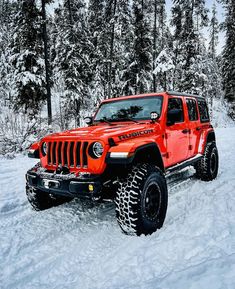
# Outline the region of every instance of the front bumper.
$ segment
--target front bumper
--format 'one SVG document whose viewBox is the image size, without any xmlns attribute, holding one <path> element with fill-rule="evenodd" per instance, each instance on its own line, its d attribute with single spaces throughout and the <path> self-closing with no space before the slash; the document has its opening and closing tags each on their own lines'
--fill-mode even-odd
<svg viewBox="0 0 235 289">
<path fill-rule="evenodd" d="M 29 170 L 26 175 L 26 178 L 28 185 L 51 194 L 66 196 L 77 197 L 82 197 L 99 198 L 101 195 L 102 186 L 102 182 L 100 176 L 88 176 L 76 177 L 73 175 L 64 175 L 49 173 L 43 173 L 41 174 L 32 170 Z"/>
</svg>

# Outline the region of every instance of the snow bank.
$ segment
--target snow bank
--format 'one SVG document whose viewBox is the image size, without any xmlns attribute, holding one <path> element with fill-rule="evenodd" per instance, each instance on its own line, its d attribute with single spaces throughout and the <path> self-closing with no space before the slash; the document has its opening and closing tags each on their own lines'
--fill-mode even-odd
<svg viewBox="0 0 235 289">
<path fill-rule="evenodd" d="M 228 105 L 225 101 L 217 100 L 219 99 L 214 99 L 213 102 L 212 121 L 213 125 L 216 127 L 221 127 L 219 128 L 228 127 L 234 127 L 234 122 L 228 114 L 228 109 L 229 111 Z"/>
<path fill-rule="evenodd" d="M 162 229 L 148 237 L 130 237 L 122 234 L 116 222 L 113 203 L 93 205 L 83 201 L 75 200 L 68 204 L 42 212 L 34 212 L 26 201 L 24 189 L 25 184 L 24 175 L 26 170 L 34 164 L 34 160 L 19 155 L 15 160 L 0 159 L 0 287 L 5 289 L 44 288 L 118 289 L 122 288 L 149 289 L 166 288 L 209 289 L 231 289 L 235 288 L 235 176 L 234 172 L 235 158 L 234 152 L 235 142 L 235 128 L 225 128 L 216 130 L 220 160 L 220 169 L 218 177 L 215 181 L 207 183 L 194 179 L 192 170 L 185 170 L 172 176 L 168 181 L 169 187 L 169 205 L 166 221 Z"/>
</svg>

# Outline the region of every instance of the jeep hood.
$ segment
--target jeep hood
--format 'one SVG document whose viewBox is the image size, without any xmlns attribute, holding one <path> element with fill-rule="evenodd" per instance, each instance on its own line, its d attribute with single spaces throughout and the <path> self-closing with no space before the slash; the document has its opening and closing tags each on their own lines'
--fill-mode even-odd
<svg viewBox="0 0 235 289">
<path fill-rule="evenodd" d="M 57 140 L 57 141 L 61 139 L 61 141 L 66 140 L 74 139 L 83 140 L 102 140 L 107 144 L 109 138 L 114 138 L 120 141 L 130 138 L 138 137 L 143 136 L 147 134 L 149 135 L 154 133 L 154 132 L 159 126 L 155 124 L 154 126 L 148 122 L 149 123 L 131 123 L 127 122 L 129 123 L 115 125 L 103 124 L 102 125 L 79 128 L 49 135 L 44 138 L 43 141 Z"/>
</svg>

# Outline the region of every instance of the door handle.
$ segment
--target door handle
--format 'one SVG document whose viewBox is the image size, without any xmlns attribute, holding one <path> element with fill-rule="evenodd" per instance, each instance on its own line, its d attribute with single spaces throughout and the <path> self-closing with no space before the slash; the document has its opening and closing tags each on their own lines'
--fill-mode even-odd
<svg viewBox="0 0 235 289">
<path fill-rule="evenodd" d="M 199 131 L 201 130 L 201 127 L 197 127 L 196 130 Z"/>
<path fill-rule="evenodd" d="M 189 133 L 190 133 L 190 129 L 185 129 L 181 131 L 183 132 L 182 133 L 186 134 Z"/>
</svg>

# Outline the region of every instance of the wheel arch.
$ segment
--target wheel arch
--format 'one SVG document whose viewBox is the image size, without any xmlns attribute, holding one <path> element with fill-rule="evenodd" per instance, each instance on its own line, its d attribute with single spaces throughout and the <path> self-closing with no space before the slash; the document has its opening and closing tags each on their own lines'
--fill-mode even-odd
<svg viewBox="0 0 235 289">
<path fill-rule="evenodd" d="M 132 163 L 134 164 L 141 163 L 146 163 L 153 164 L 157 166 L 164 172 L 164 166 L 161 154 L 159 148 L 156 143 L 150 143 L 141 146 L 136 149 L 135 152 Z"/>
<path fill-rule="evenodd" d="M 206 144 L 211 143 L 209 142 L 215 141 L 216 142 L 215 132 L 213 131 L 211 131 L 207 134 L 206 139 Z"/>
<path fill-rule="evenodd" d="M 198 152 L 202 154 L 204 154 L 207 144 L 213 142 L 213 141 L 216 142 L 216 138 L 214 130 L 210 130 L 209 132 L 205 131 L 202 133 L 199 145 L 199 149 Z"/>
<path fill-rule="evenodd" d="M 118 167 L 118 171 L 119 170 L 123 167 L 127 167 L 131 165 L 135 165 L 138 163 L 146 163 L 153 164 L 157 166 L 164 172 L 165 170 L 163 160 L 158 146 L 155 142 L 151 142 L 146 144 L 146 143 L 139 146 L 133 151 L 128 158 L 111 158 L 110 155 L 110 151 L 107 155 L 106 158 L 106 162 L 108 166 L 106 170 L 112 166 L 112 168 Z"/>
</svg>

